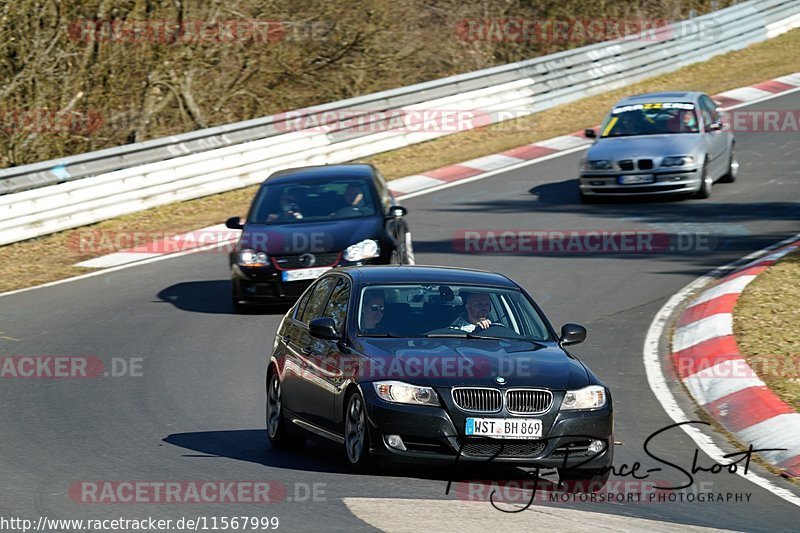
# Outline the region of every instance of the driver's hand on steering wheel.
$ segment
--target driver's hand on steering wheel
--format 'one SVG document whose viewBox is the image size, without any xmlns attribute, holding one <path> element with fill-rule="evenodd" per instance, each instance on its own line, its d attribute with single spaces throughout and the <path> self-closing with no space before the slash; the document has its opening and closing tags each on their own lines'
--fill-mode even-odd
<svg viewBox="0 0 800 533">
<path fill-rule="evenodd" d="M 475 324 L 478 328 L 482 329 L 486 329 L 490 327 L 493 323 L 487 318 L 481 318 Z"/>
</svg>

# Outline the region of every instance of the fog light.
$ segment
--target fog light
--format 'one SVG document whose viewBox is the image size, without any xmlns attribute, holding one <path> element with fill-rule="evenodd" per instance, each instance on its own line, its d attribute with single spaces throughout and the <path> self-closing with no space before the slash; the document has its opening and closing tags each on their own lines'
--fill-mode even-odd
<svg viewBox="0 0 800 533">
<path fill-rule="evenodd" d="M 400 436 L 398 435 L 387 435 L 386 440 L 387 444 L 392 448 L 403 451 L 406 451 L 406 448 Z"/>
<path fill-rule="evenodd" d="M 598 453 L 604 450 L 605 448 L 605 442 L 601 440 L 592 440 L 588 448 L 588 451 L 592 453 Z"/>
</svg>

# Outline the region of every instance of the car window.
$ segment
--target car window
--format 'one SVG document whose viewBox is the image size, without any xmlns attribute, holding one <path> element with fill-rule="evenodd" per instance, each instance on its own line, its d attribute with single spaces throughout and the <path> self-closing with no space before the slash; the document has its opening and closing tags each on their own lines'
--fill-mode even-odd
<svg viewBox="0 0 800 533">
<path fill-rule="evenodd" d="M 315 285 L 309 289 L 310 290 L 305 291 L 296 305 L 295 308 L 294 319 L 300 320 L 303 314 L 305 308 L 310 298 L 315 291 Z"/>
<path fill-rule="evenodd" d="M 331 288 L 337 280 L 335 276 L 330 276 L 319 281 L 315 286 L 312 294 L 303 312 L 301 321 L 307 324 L 313 319 L 321 316 Z"/>
<path fill-rule="evenodd" d="M 380 172 L 376 170 L 375 173 L 375 179 L 374 181 L 380 197 L 380 202 L 383 208 L 383 213 L 387 213 L 393 202 L 391 192 L 387 186 L 384 178 Z"/>
<path fill-rule="evenodd" d="M 708 120 L 710 121 L 706 124 L 719 121 L 719 116 L 716 110 L 716 106 L 712 100 L 708 96 L 704 96 L 700 98 L 700 105 L 704 116 L 704 120 Z"/>
<path fill-rule="evenodd" d="M 350 284 L 346 279 L 340 278 L 332 292 L 322 316 L 331 318 L 334 320 L 336 331 L 341 333 L 344 329 L 345 320 L 347 313 L 348 305 L 350 294 Z"/>
</svg>

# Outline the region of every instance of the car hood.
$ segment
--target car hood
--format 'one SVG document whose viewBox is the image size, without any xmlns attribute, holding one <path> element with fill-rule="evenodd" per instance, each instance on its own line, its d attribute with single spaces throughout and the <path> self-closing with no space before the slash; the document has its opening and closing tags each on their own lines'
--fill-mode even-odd
<svg viewBox="0 0 800 533">
<path fill-rule="evenodd" d="M 358 347 L 368 358 L 365 364 L 370 368 L 360 369 L 361 381 L 375 381 L 381 379 L 394 379 L 415 384 L 439 387 L 478 385 L 497 387 L 529 386 L 563 390 L 582 388 L 592 383 L 587 371 L 579 361 L 571 357 L 555 343 L 537 343 L 513 340 L 505 341 L 470 339 L 406 339 L 362 338 Z M 497 376 L 504 378 L 505 383 L 498 383 Z"/>
<path fill-rule="evenodd" d="M 249 248 L 253 250 L 270 254 L 283 254 L 318 253 L 344 250 L 348 246 L 369 238 L 380 240 L 383 228 L 381 217 L 361 217 L 363 218 L 346 219 L 333 221 L 283 224 L 246 224 L 239 242 L 239 249 Z"/>
<path fill-rule="evenodd" d="M 660 158 L 666 156 L 695 155 L 699 152 L 702 141 L 702 134 L 682 133 L 684 134 L 675 134 L 653 135 L 607 138 L 602 138 L 592 145 L 587 153 L 587 159 L 596 160 L 604 159 L 615 160 L 633 158 Z"/>
</svg>

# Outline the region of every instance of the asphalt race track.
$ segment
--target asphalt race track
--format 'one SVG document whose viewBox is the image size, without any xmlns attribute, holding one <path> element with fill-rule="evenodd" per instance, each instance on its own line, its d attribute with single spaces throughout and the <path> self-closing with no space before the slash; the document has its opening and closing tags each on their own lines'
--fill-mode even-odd
<svg viewBox="0 0 800 533">
<path fill-rule="evenodd" d="M 530 530 L 546 526 L 579 531 L 609 527 L 645 530 L 643 523 L 625 517 L 746 531 L 796 531 L 800 508 L 736 475 L 697 473 L 694 483 L 716 493 L 749 494 L 749 502 L 562 503 L 550 505 L 548 513 L 530 510 L 512 515 L 497 512 L 488 502 L 468 504 L 445 494 L 448 471 L 417 470 L 364 475 L 350 474 L 338 449 L 314 444 L 302 452 L 275 452 L 267 446 L 264 418 L 264 369 L 280 314 L 234 315 L 230 306 L 226 255 L 207 251 L 0 298 L 0 356 L 96 356 L 110 369 L 113 358 L 141 358 L 141 375 L 82 379 L 3 379 L 0 383 L 0 463 L 0 515 L 30 518 L 165 518 L 228 516 L 278 516 L 281 530 L 367 530 L 393 523 L 393 529 L 414 530 L 435 512 L 447 517 L 436 523 L 443 529 L 460 528 L 458 506 L 465 508 L 463 530 L 486 528 L 500 523 Z M 686 284 L 715 267 L 800 232 L 800 137 L 795 133 L 737 133 L 740 177 L 735 184 L 716 184 L 709 200 L 632 202 L 586 206 L 579 203 L 576 178 L 581 151 L 445 190 L 406 199 L 418 263 L 472 267 L 503 272 L 529 289 L 557 327 L 570 320 L 588 327 L 588 342 L 574 349 L 612 389 L 616 412 L 616 464 L 659 466 L 642 450 L 645 438 L 672 423 L 647 385 L 641 351 L 648 326 L 662 304 Z M 462 253 L 451 244 L 456 231 L 463 230 L 640 230 L 708 234 L 709 250 L 664 250 L 648 253 Z M 86 480 L 265 480 L 285 483 L 290 501 L 262 504 L 80 503 L 69 487 Z M 675 428 L 652 442 L 651 450 L 663 459 L 690 469 L 695 446 L 685 433 Z M 748 109 L 800 109 L 800 91 L 752 106 Z M 667 467 L 650 478 L 678 484 L 687 478 Z M 754 465 L 753 469 L 798 495 L 798 488 Z M 709 467 L 713 462 L 700 452 L 698 463 Z M 398 500 L 423 500 L 411 507 Z"/>
</svg>

